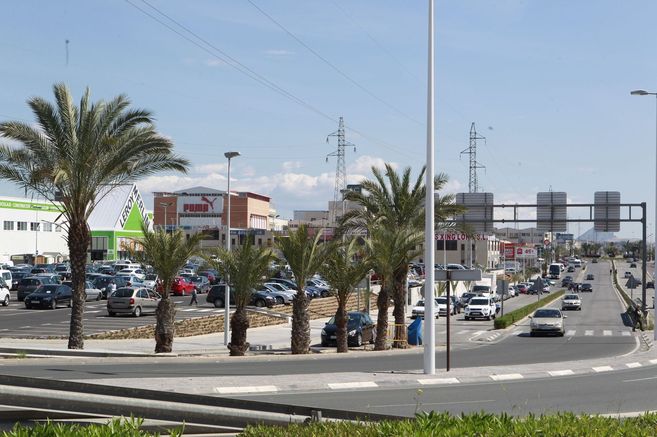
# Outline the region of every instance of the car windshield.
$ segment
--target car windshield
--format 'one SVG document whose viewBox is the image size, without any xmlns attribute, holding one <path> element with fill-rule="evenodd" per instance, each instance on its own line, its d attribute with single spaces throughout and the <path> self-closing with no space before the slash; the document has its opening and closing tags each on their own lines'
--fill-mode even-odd
<svg viewBox="0 0 657 437">
<path fill-rule="evenodd" d="M 146 280 L 151 281 L 155 281 L 157 279 L 157 275 L 153 274 L 147 274 L 145 277 Z"/>
<path fill-rule="evenodd" d="M 41 286 L 35 290 L 35 292 L 40 293 L 44 293 L 49 294 L 55 292 L 58 286 L 59 285 L 43 285 Z"/>
<path fill-rule="evenodd" d="M 446 304 L 447 302 L 447 298 L 443 296 L 436 298 L 436 302 L 440 304 Z"/>
<path fill-rule="evenodd" d="M 572 295 L 566 295 L 564 298 L 564 300 L 578 300 L 579 298 L 579 296 L 571 294 Z"/>
<path fill-rule="evenodd" d="M 478 298 L 474 298 L 470 300 L 470 305 L 487 305 L 489 304 L 489 300 L 487 299 Z"/>
<path fill-rule="evenodd" d="M 591 287 L 591 284 L 589 283 L 584 283 L 583 282 L 582 287 Z"/>
<path fill-rule="evenodd" d="M 553 309 L 539 309 L 534 313 L 534 317 L 537 318 L 560 318 L 561 314 L 559 310 Z"/>
<path fill-rule="evenodd" d="M 424 300 L 419 300 L 416 304 L 416 306 L 422 306 L 423 308 L 424 304 Z"/>
<path fill-rule="evenodd" d="M 112 295 L 112 297 L 120 297 L 124 298 L 125 297 L 132 297 L 133 295 L 133 289 L 127 288 L 120 288 L 115 291 Z"/>
</svg>

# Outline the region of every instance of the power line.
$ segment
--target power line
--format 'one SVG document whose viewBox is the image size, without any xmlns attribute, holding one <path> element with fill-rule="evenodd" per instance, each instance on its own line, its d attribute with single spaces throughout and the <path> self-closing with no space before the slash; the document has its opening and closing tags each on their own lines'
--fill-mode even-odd
<svg viewBox="0 0 657 437">
<path fill-rule="evenodd" d="M 420 125 L 424 125 L 424 123 L 419 121 L 377 95 L 361 84 L 314 49 L 311 47 L 269 14 L 251 0 L 247 0 L 252 6 L 268 19 L 291 37 L 315 56 L 352 84 L 370 96 L 398 114 L 411 121 Z"/>
<path fill-rule="evenodd" d="M 140 0 L 146 5 L 165 18 L 206 45 L 206 47 L 197 41 L 179 31 L 173 27 L 134 3 L 130 0 L 124 0 L 129 4 L 142 13 L 200 49 L 212 56 L 220 60 L 248 77 L 273 91 L 291 100 L 312 112 L 322 117 L 335 123 L 339 121 L 334 118 L 256 72 L 229 55 L 184 25 L 160 10 L 145 0 Z M 392 151 L 405 156 L 410 157 L 411 155 L 384 141 L 371 136 L 350 127 L 350 130 Z M 218 54 L 213 52 L 214 49 Z"/>
</svg>

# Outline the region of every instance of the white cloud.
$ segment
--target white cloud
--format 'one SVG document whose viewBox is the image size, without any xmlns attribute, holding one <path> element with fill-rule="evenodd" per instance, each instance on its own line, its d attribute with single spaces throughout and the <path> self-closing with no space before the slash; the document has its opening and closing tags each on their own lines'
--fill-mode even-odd
<svg viewBox="0 0 657 437">
<path fill-rule="evenodd" d="M 255 168 L 249 165 L 247 165 L 242 168 L 242 172 L 241 172 L 243 176 L 248 178 L 252 177 L 256 175 L 256 171 Z"/>
<path fill-rule="evenodd" d="M 199 165 L 194 167 L 194 171 L 198 173 L 204 174 L 219 173 L 226 173 L 227 169 L 227 163 L 210 163 L 206 164 Z"/>
<path fill-rule="evenodd" d="M 388 162 L 382 158 L 368 155 L 363 155 L 358 157 L 355 161 L 347 166 L 347 174 L 354 173 L 371 175 L 371 169 L 373 166 L 379 168 L 384 168 L 385 164 L 388 163 L 395 169 L 398 169 L 398 164 L 394 162 Z"/>
<path fill-rule="evenodd" d="M 286 161 L 282 163 L 282 168 L 287 171 L 300 168 L 302 167 L 302 162 L 298 161 Z"/>
<path fill-rule="evenodd" d="M 212 59 L 208 59 L 205 61 L 205 65 L 209 67 L 218 67 L 226 65 L 227 64 L 223 61 L 219 59 L 215 58 L 210 58 Z"/>
<path fill-rule="evenodd" d="M 295 52 L 283 49 L 270 49 L 265 51 L 265 54 L 269 56 L 279 56 L 277 57 L 284 56 L 291 56 L 295 54 Z"/>
</svg>

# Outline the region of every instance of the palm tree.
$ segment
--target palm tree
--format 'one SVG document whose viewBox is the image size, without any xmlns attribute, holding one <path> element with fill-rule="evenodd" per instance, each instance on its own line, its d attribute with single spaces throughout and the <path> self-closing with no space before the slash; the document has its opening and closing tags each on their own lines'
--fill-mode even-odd
<svg viewBox="0 0 657 437">
<path fill-rule="evenodd" d="M 352 239 L 348 241 L 338 240 L 330 246 L 326 260 L 319 270 L 330 286 L 335 290 L 338 307 L 335 315 L 337 352 L 348 352 L 347 325 L 348 318 L 346 308 L 346 304 L 356 285 L 366 276 L 370 269 L 369 262 L 361 257 L 362 251 L 357 239 Z"/>
<path fill-rule="evenodd" d="M 406 235 L 413 236 L 424 230 L 424 206 L 426 189 L 423 183 L 425 168 L 421 170 L 415 182 L 411 183 L 411 167 L 406 168 L 399 175 L 390 164 L 386 164 L 384 172 L 372 166 L 373 180 L 365 180 L 361 182 L 363 190 L 359 192 L 349 191 L 345 194 L 345 200 L 351 201 L 361 206 L 346 213 L 341 220 L 342 233 L 352 230 L 370 230 L 375 226 L 387 226 L 392 233 L 407 228 Z M 396 326 L 402 326 L 405 322 L 406 280 L 408 272 L 408 264 L 419 252 L 410 251 L 405 254 L 405 259 L 392 274 L 391 292 L 394 303 L 393 313 Z M 437 229 L 446 230 L 456 226 L 446 223 L 447 218 L 463 212 L 463 208 L 454 204 L 454 197 L 450 195 L 443 196 L 435 195 L 435 221 Z M 395 329 L 395 347 L 405 347 L 406 329 Z M 448 181 L 447 176 L 441 173 L 434 178 L 434 191 L 440 191 Z M 423 244 L 421 237 L 416 246 Z"/>
<path fill-rule="evenodd" d="M 287 236 L 276 237 L 276 246 L 281 252 L 292 271 L 298 291 L 293 301 L 293 310 L 291 336 L 291 350 L 293 354 L 305 354 L 309 352 L 310 342 L 310 335 L 309 316 L 307 312 L 309 300 L 304 290 L 308 279 L 318 272 L 324 262 L 326 250 L 318 243 L 323 232 L 319 232 L 313 237 L 309 234 L 307 226 L 301 224 L 298 229 L 290 231 Z"/>
<path fill-rule="evenodd" d="M 249 304 L 253 289 L 260 285 L 269 271 L 270 264 L 276 258 L 270 248 L 255 247 L 251 236 L 243 246 L 231 251 L 221 248 L 211 250 L 206 258 L 206 262 L 219 271 L 224 278 L 230 278 L 230 293 L 231 299 L 235 304 L 236 309 L 230 318 L 231 332 L 231 340 L 228 346 L 231 356 L 243 356 L 248 349 L 247 334 L 249 323 L 245 308 Z M 230 305 L 230 302 L 224 302 L 224 305 Z"/>
<path fill-rule="evenodd" d="M 399 280 L 399 271 L 403 272 L 408 265 L 407 258 L 409 254 L 414 254 L 422 240 L 422 234 L 405 227 L 395 230 L 389 227 L 372 225 L 369 231 L 369 238 L 366 240 L 371 264 L 379 276 L 381 283 L 381 288 L 377 300 L 378 311 L 375 344 L 375 350 L 385 350 L 387 346 L 388 318 L 388 310 L 390 299 L 397 290 L 396 285 Z M 393 346 L 397 344 L 403 345 L 407 339 L 403 320 L 400 325 L 395 319 L 395 328 Z"/>
<path fill-rule="evenodd" d="M 63 84 L 55 84 L 54 88 L 55 104 L 38 97 L 32 98 L 27 102 L 36 118 L 37 125 L 14 121 L 0 123 L 0 135 L 19 143 L 18 147 L 0 145 L 0 179 L 10 181 L 60 207 L 66 224 L 73 286 L 73 300 L 68 347 L 72 349 L 82 349 L 84 345 L 82 320 L 85 300 L 85 267 L 90 240 L 89 217 L 100 200 L 119 185 L 132 183 L 141 178 L 161 171 L 172 170 L 187 172 L 188 161 L 172 153 L 173 143 L 156 132 L 151 112 L 139 109 L 129 109 L 130 102 L 126 96 L 121 95 L 108 102 L 91 102 L 88 88 L 76 107 L 68 88 Z"/>
<path fill-rule="evenodd" d="M 199 233 L 186 238 L 184 233 L 180 230 L 168 233 L 161 229 L 152 232 L 142 227 L 144 237 L 132 240 L 136 242 L 135 249 L 131 249 L 131 255 L 143 263 L 152 266 L 162 286 L 162 298 L 156 310 L 155 347 L 155 353 L 167 353 L 172 351 L 172 345 L 175 333 L 175 312 L 174 303 L 170 298 L 170 292 L 174 278 L 191 257 L 200 253 L 200 241 L 203 235 Z"/>
</svg>

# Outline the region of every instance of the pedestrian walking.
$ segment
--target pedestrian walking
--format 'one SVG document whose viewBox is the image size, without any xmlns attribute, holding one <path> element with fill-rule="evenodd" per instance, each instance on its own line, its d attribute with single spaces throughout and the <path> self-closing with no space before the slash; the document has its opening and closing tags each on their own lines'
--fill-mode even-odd
<svg viewBox="0 0 657 437">
<path fill-rule="evenodd" d="M 197 294 L 197 290 L 195 286 L 192 291 L 191 298 L 189 305 L 190 307 L 193 303 L 194 304 L 197 306 L 198 306 Z"/>
<path fill-rule="evenodd" d="M 633 332 L 635 332 L 638 324 L 639 329 L 643 332 L 643 326 L 642 313 L 640 309 L 636 306 L 633 305 L 631 309 L 632 309 L 633 317 Z"/>
<path fill-rule="evenodd" d="M 117 289 L 116 285 L 115 280 L 111 280 L 111 282 L 106 286 L 107 297 L 111 296 L 116 290 Z"/>
</svg>

